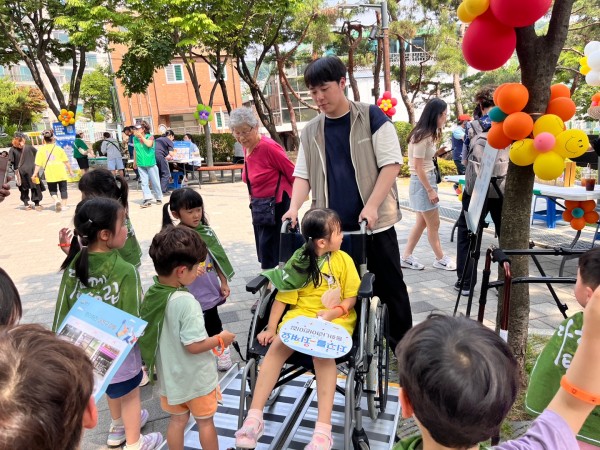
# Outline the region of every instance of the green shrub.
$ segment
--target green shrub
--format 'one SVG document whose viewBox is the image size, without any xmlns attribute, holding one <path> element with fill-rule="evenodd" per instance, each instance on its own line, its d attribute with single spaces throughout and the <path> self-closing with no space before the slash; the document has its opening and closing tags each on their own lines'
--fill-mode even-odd
<svg viewBox="0 0 600 450">
<path fill-rule="evenodd" d="M 407 122 L 398 121 L 400 122 L 394 122 L 394 126 L 396 130 L 401 148 L 404 153 L 407 154 L 408 143 L 407 139 L 409 134 L 413 127 Z"/>
<path fill-rule="evenodd" d="M 4 137 L 0 137 L 0 148 L 4 148 L 11 147 L 12 145 L 12 135 L 11 135 Z"/>
<path fill-rule="evenodd" d="M 444 159 L 438 158 L 438 166 L 439 166 L 442 178 L 445 176 L 453 175 L 457 175 L 457 170 L 455 165 L 453 161 Z M 409 167 L 408 162 L 408 157 L 404 157 L 404 163 L 401 167 L 399 177 L 405 178 L 406 177 L 410 177 Z"/>
</svg>

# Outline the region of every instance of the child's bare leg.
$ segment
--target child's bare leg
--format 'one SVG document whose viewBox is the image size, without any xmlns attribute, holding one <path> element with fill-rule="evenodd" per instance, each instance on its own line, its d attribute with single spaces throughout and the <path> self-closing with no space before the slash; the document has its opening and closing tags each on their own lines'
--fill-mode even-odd
<svg viewBox="0 0 600 450">
<path fill-rule="evenodd" d="M 280 340 L 279 336 L 276 336 L 269 349 L 261 366 L 252 400 L 251 409 L 263 410 L 267 400 L 273 389 L 273 388 L 279 377 L 280 372 L 285 362 L 294 351 L 288 347 Z"/>
<path fill-rule="evenodd" d="M 219 450 L 218 437 L 216 429 L 214 424 L 213 417 L 205 419 L 196 419 L 199 431 L 199 438 L 201 446 L 203 450 Z M 171 450 L 170 445 L 169 448 Z"/>
<path fill-rule="evenodd" d="M 313 361 L 317 383 L 318 409 L 318 413 L 317 422 L 330 424 L 334 398 L 337 375 L 337 369 L 334 359 L 326 359 L 313 357 Z"/>
<path fill-rule="evenodd" d="M 122 417 L 125 429 L 126 441 L 128 445 L 137 443 L 140 439 L 141 417 L 141 400 L 139 387 L 137 387 L 124 396 L 118 399 L 121 403 L 121 407 Z"/>
<path fill-rule="evenodd" d="M 189 420 L 189 412 L 183 414 L 177 415 L 171 415 L 167 431 L 167 443 L 170 450 L 184 450 L 184 433 L 186 425 Z"/>
<path fill-rule="evenodd" d="M 122 415 L 121 408 L 121 399 L 111 399 L 108 395 L 106 396 L 111 418 L 114 421 L 120 420 Z"/>
</svg>

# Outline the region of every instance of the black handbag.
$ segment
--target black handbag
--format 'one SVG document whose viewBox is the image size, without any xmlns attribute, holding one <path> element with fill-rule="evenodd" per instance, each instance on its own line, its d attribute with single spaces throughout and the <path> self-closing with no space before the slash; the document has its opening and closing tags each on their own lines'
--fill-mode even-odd
<svg viewBox="0 0 600 450">
<path fill-rule="evenodd" d="M 433 159 L 434 168 L 434 172 L 436 177 L 436 182 L 437 184 L 441 183 L 442 179 L 441 174 L 437 160 L 437 159 L 435 156 Z"/>
<path fill-rule="evenodd" d="M 274 196 L 270 197 L 258 198 L 252 196 L 251 184 L 247 166 L 248 165 L 244 162 L 246 174 L 247 185 L 250 196 L 250 205 L 253 225 L 260 226 L 273 226 L 276 224 L 275 217 L 275 211 L 276 199 L 280 184 L 281 178 L 281 172 L 279 175 L 277 184 Z"/>
</svg>

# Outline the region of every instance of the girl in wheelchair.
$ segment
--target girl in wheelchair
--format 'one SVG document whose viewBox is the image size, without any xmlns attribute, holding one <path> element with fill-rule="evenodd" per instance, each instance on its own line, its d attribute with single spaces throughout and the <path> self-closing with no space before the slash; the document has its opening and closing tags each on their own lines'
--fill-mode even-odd
<svg viewBox="0 0 600 450">
<path fill-rule="evenodd" d="M 314 209 L 307 212 L 302 222 L 301 231 L 306 243 L 296 251 L 282 269 L 273 269 L 263 273 L 278 290 L 270 313 L 268 325 L 257 337 L 259 343 L 265 346 L 270 345 L 261 367 L 249 411 L 241 429 L 235 433 L 237 448 L 254 449 L 264 430 L 263 412 L 266 402 L 278 379 L 281 369 L 293 351 L 283 343 L 277 334 L 282 323 L 297 316 L 318 317 L 341 325 L 352 335 L 357 317 L 354 307 L 360 282 L 360 278 L 351 257 L 340 249 L 342 241 L 341 221 L 336 212 L 329 209 Z M 317 381 L 318 415 L 313 437 L 306 450 L 328 450 L 332 448 L 331 419 L 337 376 L 336 360 L 313 357 L 314 368 Z"/>
</svg>

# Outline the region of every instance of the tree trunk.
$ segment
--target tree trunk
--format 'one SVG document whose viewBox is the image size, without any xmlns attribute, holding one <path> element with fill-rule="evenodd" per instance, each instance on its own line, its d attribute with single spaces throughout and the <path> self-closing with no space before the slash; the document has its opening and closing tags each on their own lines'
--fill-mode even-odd
<svg viewBox="0 0 600 450">
<path fill-rule="evenodd" d="M 296 117 L 294 107 L 289 94 L 287 79 L 285 73 L 284 61 L 282 60 L 278 45 L 275 43 L 274 48 L 276 56 L 276 62 L 278 71 L 279 81 L 289 114 L 292 131 L 292 141 L 291 139 L 292 146 L 291 151 L 296 151 L 299 147 L 299 133 L 298 133 Z M 283 117 L 280 118 L 283 124 Z M 278 101 L 282 101 L 279 98 Z"/>
<path fill-rule="evenodd" d="M 415 114 L 414 105 L 410 99 L 408 94 L 407 87 L 407 82 L 406 53 L 404 45 L 405 45 L 405 40 L 401 36 L 397 35 L 397 37 L 400 43 L 399 48 L 399 74 L 398 79 L 400 86 L 400 91 L 402 100 L 406 108 L 408 116 L 408 121 L 414 128 L 415 122 Z"/>
<path fill-rule="evenodd" d="M 377 51 L 375 64 L 374 69 L 374 79 L 373 92 L 374 100 L 376 103 L 380 96 L 380 75 L 383 62 L 383 42 L 384 42 L 382 38 L 377 38 Z M 381 26 L 381 16 L 380 12 L 376 12 L 376 25 L 377 27 Z"/>
<path fill-rule="evenodd" d="M 455 112 L 457 118 L 464 113 L 462 102 L 462 89 L 460 83 L 460 75 L 456 73 L 452 74 L 453 78 L 453 84 L 455 100 Z"/>
<path fill-rule="evenodd" d="M 550 87 L 560 53 L 566 39 L 570 15 L 574 0 L 561 0 L 554 3 L 547 36 L 537 36 L 534 27 L 517 28 L 517 55 L 521 66 L 522 82 L 529 92 L 529 102 L 523 111 L 534 114 L 534 119 L 546 110 L 550 94 Z M 534 177 L 532 166 L 520 167 L 510 163 L 508 171 L 503 208 L 500 246 L 505 249 L 527 249 L 529 244 L 530 212 Z M 511 288 L 511 306 L 509 316 L 509 335 L 508 342 L 518 362 L 523 384 L 525 380 L 525 359 L 530 307 L 528 284 L 518 284 Z M 511 270 L 513 278 L 529 276 L 529 262 L 527 257 L 513 256 L 511 260 Z M 499 314 L 501 309 L 499 294 Z"/>
</svg>

